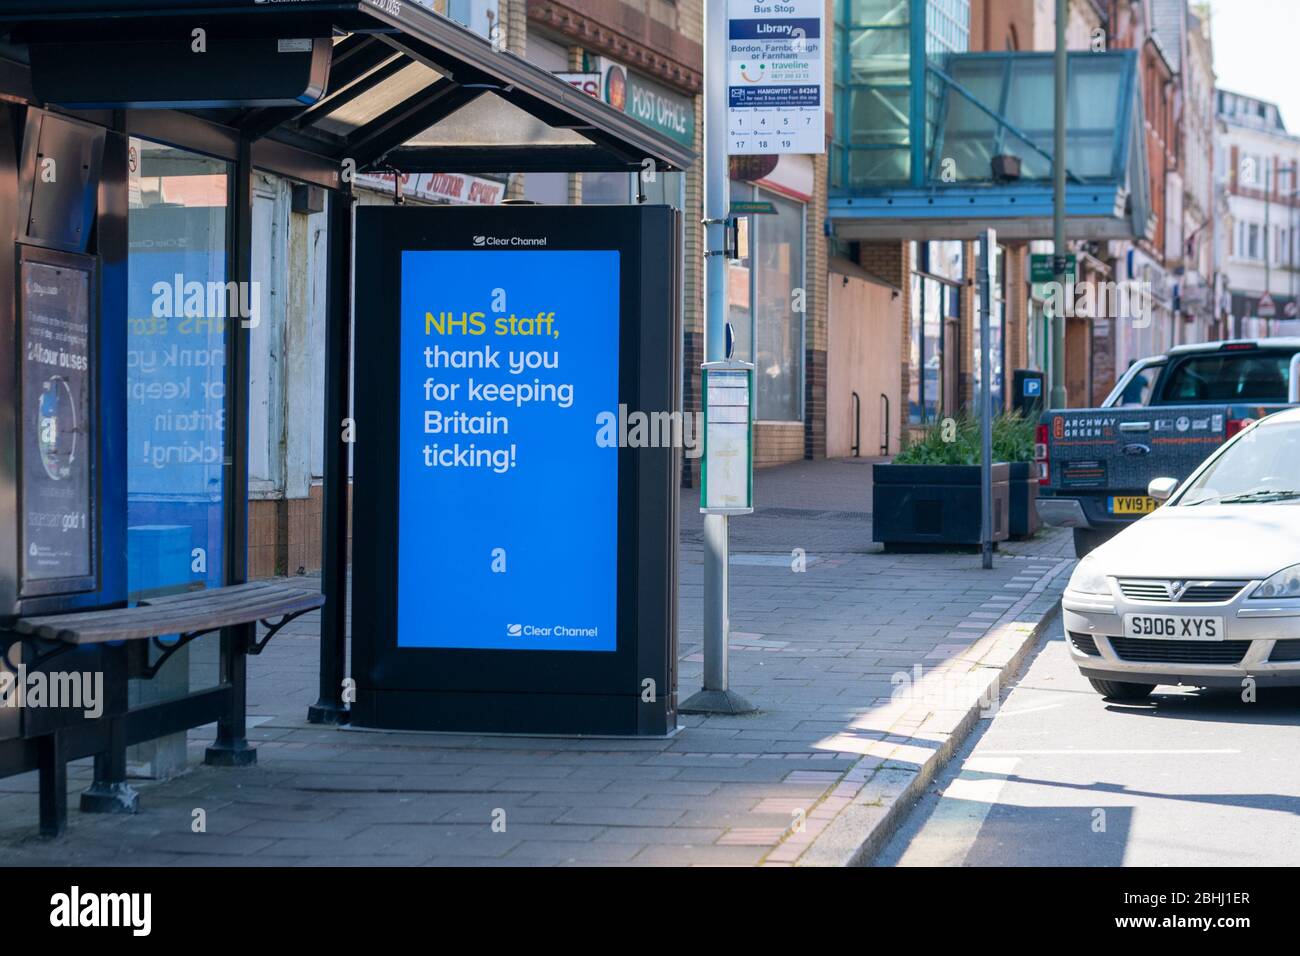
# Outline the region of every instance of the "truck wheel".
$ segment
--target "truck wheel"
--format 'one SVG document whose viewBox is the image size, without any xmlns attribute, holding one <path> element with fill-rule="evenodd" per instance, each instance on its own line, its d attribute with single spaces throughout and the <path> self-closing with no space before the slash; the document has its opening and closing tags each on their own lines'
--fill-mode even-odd
<svg viewBox="0 0 1300 956">
<path fill-rule="evenodd" d="M 1112 533 L 1092 529 L 1074 528 L 1073 535 L 1076 558 L 1083 558 L 1112 537 Z"/>
<path fill-rule="evenodd" d="M 1090 683 L 1096 692 L 1109 699 L 1120 701 L 1136 701 L 1145 699 L 1155 690 L 1155 685 L 1123 682 L 1089 678 Z"/>
</svg>

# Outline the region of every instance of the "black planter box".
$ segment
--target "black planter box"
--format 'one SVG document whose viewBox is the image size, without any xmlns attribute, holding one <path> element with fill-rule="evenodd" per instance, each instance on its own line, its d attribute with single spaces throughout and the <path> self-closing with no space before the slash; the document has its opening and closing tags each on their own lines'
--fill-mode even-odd
<svg viewBox="0 0 1300 956">
<path fill-rule="evenodd" d="M 1018 462 L 1010 464 L 1010 490 L 1009 535 L 1012 540 L 1023 540 L 1033 537 L 1041 526 L 1036 507 L 1040 487 L 1035 466 L 1028 463 Z"/>
<path fill-rule="evenodd" d="M 979 466 L 878 464 L 873 466 L 873 540 L 886 545 L 887 550 L 927 550 L 956 547 L 978 547 L 981 543 L 981 470 Z M 1010 493 L 1010 464 L 996 463 L 992 466 L 993 492 L 993 542 L 1008 540 L 1009 531 Z"/>
</svg>

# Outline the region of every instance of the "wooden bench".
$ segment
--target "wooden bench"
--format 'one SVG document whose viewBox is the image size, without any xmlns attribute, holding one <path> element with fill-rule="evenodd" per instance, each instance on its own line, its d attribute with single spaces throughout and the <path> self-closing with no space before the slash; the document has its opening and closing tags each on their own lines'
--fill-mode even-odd
<svg viewBox="0 0 1300 956">
<path fill-rule="evenodd" d="M 139 797 L 126 782 L 126 749 L 129 745 L 217 720 L 218 738 L 206 754 L 206 763 L 229 766 L 247 765 L 255 761 L 255 751 L 246 741 L 246 655 L 259 653 L 274 634 L 293 619 L 325 604 L 322 593 L 276 582 L 255 582 L 150 598 L 133 607 L 22 618 L 9 625 L 10 641 L 0 643 L 0 654 L 11 670 L 17 670 L 10 656 L 14 645 L 25 646 L 23 661 L 31 670 L 80 647 L 98 649 L 105 674 L 105 693 L 113 702 L 100 719 L 108 725 L 88 734 L 82 726 L 43 725 L 33 720 L 30 735 L 36 742 L 39 777 L 41 834 L 48 836 L 60 835 L 66 827 L 67 761 L 92 754 L 95 758 L 94 782 L 81 798 L 82 812 L 135 812 Z M 171 655 L 198 637 L 221 630 L 221 682 L 217 688 L 134 711 L 128 711 L 126 649 L 133 641 L 150 640 L 159 652 L 157 659 L 142 668 L 144 677 L 153 677 Z M 260 641 L 255 634 L 258 622 L 268 629 Z"/>
<path fill-rule="evenodd" d="M 13 628 L 17 633 L 74 645 L 161 637 L 167 635 L 196 636 L 235 625 L 262 622 L 278 630 L 288 620 L 282 620 L 274 625 L 268 623 L 275 618 L 293 618 L 324 605 L 324 596 L 318 592 L 271 582 L 255 582 L 246 584 L 194 591 L 143 600 L 136 607 L 18 619 Z"/>
</svg>

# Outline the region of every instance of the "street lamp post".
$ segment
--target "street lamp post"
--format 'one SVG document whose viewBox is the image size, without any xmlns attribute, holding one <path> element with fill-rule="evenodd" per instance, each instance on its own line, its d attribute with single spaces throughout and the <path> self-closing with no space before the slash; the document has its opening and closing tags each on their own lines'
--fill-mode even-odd
<svg viewBox="0 0 1300 956">
<path fill-rule="evenodd" d="M 1066 46 L 1066 31 L 1068 0 L 1056 0 L 1055 101 L 1053 167 L 1054 201 L 1054 277 L 1059 289 L 1065 287 L 1066 273 L 1066 226 L 1065 219 L 1066 185 L 1067 57 Z M 1066 323 L 1065 310 L 1060 309 L 1061 314 L 1052 316 L 1052 374 L 1051 407 L 1064 409 L 1069 404 L 1065 380 L 1065 353 Z"/>
</svg>

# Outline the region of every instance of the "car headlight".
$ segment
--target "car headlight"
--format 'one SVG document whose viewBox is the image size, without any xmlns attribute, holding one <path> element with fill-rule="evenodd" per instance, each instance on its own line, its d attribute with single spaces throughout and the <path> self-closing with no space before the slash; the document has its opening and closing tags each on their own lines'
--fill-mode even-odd
<svg viewBox="0 0 1300 956">
<path fill-rule="evenodd" d="M 1073 573 L 1068 585 L 1069 589 L 1081 593 L 1110 596 L 1112 594 L 1107 578 L 1102 570 L 1099 562 L 1091 556 L 1087 556 L 1080 561 Z"/>
<path fill-rule="evenodd" d="M 1300 598 L 1300 565 L 1296 565 L 1278 572 L 1266 580 L 1252 593 L 1252 598 L 1272 599 L 1285 598 Z"/>
</svg>

